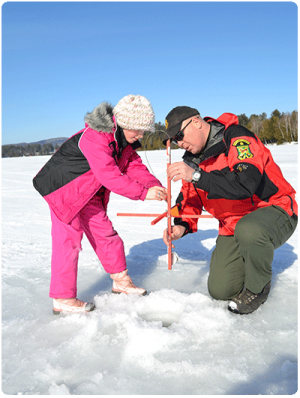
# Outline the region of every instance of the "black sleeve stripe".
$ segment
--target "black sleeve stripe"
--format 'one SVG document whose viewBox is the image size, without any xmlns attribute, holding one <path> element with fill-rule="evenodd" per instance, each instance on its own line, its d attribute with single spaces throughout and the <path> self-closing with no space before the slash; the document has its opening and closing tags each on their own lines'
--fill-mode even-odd
<svg viewBox="0 0 300 398">
<path fill-rule="evenodd" d="M 253 164 L 245 164 L 246 168 L 239 172 L 235 171 L 230 171 L 229 166 L 221 170 L 215 170 L 209 173 L 209 178 L 208 199 L 222 199 L 238 200 L 250 198 L 255 194 L 260 184 L 262 176 L 258 169 Z M 201 178 L 198 182 L 201 183 Z"/>
</svg>

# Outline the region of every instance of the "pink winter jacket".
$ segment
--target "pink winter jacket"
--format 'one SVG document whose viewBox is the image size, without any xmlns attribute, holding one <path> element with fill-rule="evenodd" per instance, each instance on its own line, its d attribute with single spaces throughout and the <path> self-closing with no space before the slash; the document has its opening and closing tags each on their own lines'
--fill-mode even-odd
<svg viewBox="0 0 300 398">
<path fill-rule="evenodd" d="M 70 222 L 76 215 L 100 189 L 103 195 L 103 204 L 106 209 L 111 191 L 133 200 L 145 200 L 149 188 L 153 186 L 162 186 L 160 182 L 150 173 L 135 150 L 136 144 L 129 144 L 123 148 L 119 148 L 116 134 L 118 127 L 111 113 L 114 128 L 109 132 L 97 131 L 86 124 L 86 128 L 80 131 L 65 142 L 51 158 L 34 178 L 33 182 L 34 186 L 44 198 L 60 220 L 66 223 Z M 106 105 L 106 112 L 113 112 L 107 103 L 101 103 Z"/>
</svg>

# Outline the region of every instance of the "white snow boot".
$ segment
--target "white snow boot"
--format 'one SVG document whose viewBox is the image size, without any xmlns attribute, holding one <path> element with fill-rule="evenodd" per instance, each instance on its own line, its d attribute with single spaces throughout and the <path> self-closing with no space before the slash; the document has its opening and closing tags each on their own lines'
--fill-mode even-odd
<svg viewBox="0 0 300 398">
<path fill-rule="evenodd" d="M 147 293 L 145 289 L 137 287 L 133 284 L 132 280 L 128 274 L 128 270 L 127 269 L 119 273 L 112 274 L 110 275 L 113 280 L 113 284 L 112 293 L 118 294 L 122 293 L 131 294 L 129 293 L 134 293 L 140 295 L 146 295 Z"/>
<path fill-rule="evenodd" d="M 53 313 L 54 315 L 58 315 L 62 312 L 77 313 L 83 313 L 92 311 L 95 309 L 95 305 L 93 303 L 89 303 L 81 301 L 76 298 L 72 298 L 70 299 L 53 299 Z"/>
</svg>

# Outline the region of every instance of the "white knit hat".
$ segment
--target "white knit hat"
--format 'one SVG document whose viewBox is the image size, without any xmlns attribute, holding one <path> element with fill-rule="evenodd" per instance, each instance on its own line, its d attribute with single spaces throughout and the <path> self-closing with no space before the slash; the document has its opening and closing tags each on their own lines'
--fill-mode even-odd
<svg viewBox="0 0 300 398">
<path fill-rule="evenodd" d="M 123 128 L 127 130 L 138 130 L 154 132 L 155 130 L 155 115 L 152 107 L 149 101 L 145 97 L 138 95 L 127 95 L 120 100 L 113 110 L 118 125 Z"/>
</svg>

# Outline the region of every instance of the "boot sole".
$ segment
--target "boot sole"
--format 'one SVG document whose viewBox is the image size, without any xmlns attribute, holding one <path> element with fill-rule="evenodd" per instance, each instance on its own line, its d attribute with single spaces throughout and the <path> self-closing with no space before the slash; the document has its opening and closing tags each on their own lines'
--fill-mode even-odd
<svg viewBox="0 0 300 398">
<path fill-rule="evenodd" d="M 74 312 L 66 311 L 57 311 L 53 309 L 53 315 L 58 315 L 63 314 L 61 313 L 68 314 L 66 313 L 73 314 L 71 313 L 75 314 L 88 313 L 93 311 Z"/>
<path fill-rule="evenodd" d="M 89 311 L 80 311 L 76 312 L 75 310 L 74 312 L 68 311 L 58 310 L 53 308 L 53 315 L 60 315 L 62 313 L 72 313 L 76 314 L 83 313 L 88 313 L 94 311 L 96 308 L 95 304 Z"/>
<path fill-rule="evenodd" d="M 145 292 L 141 294 L 134 293 L 127 293 L 129 294 L 136 294 L 142 296 L 143 296 L 147 295 L 147 291 L 145 291 Z M 112 290 L 112 293 L 115 294 L 119 294 L 123 293 L 128 294 L 124 292 L 121 292 Z"/>
</svg>

